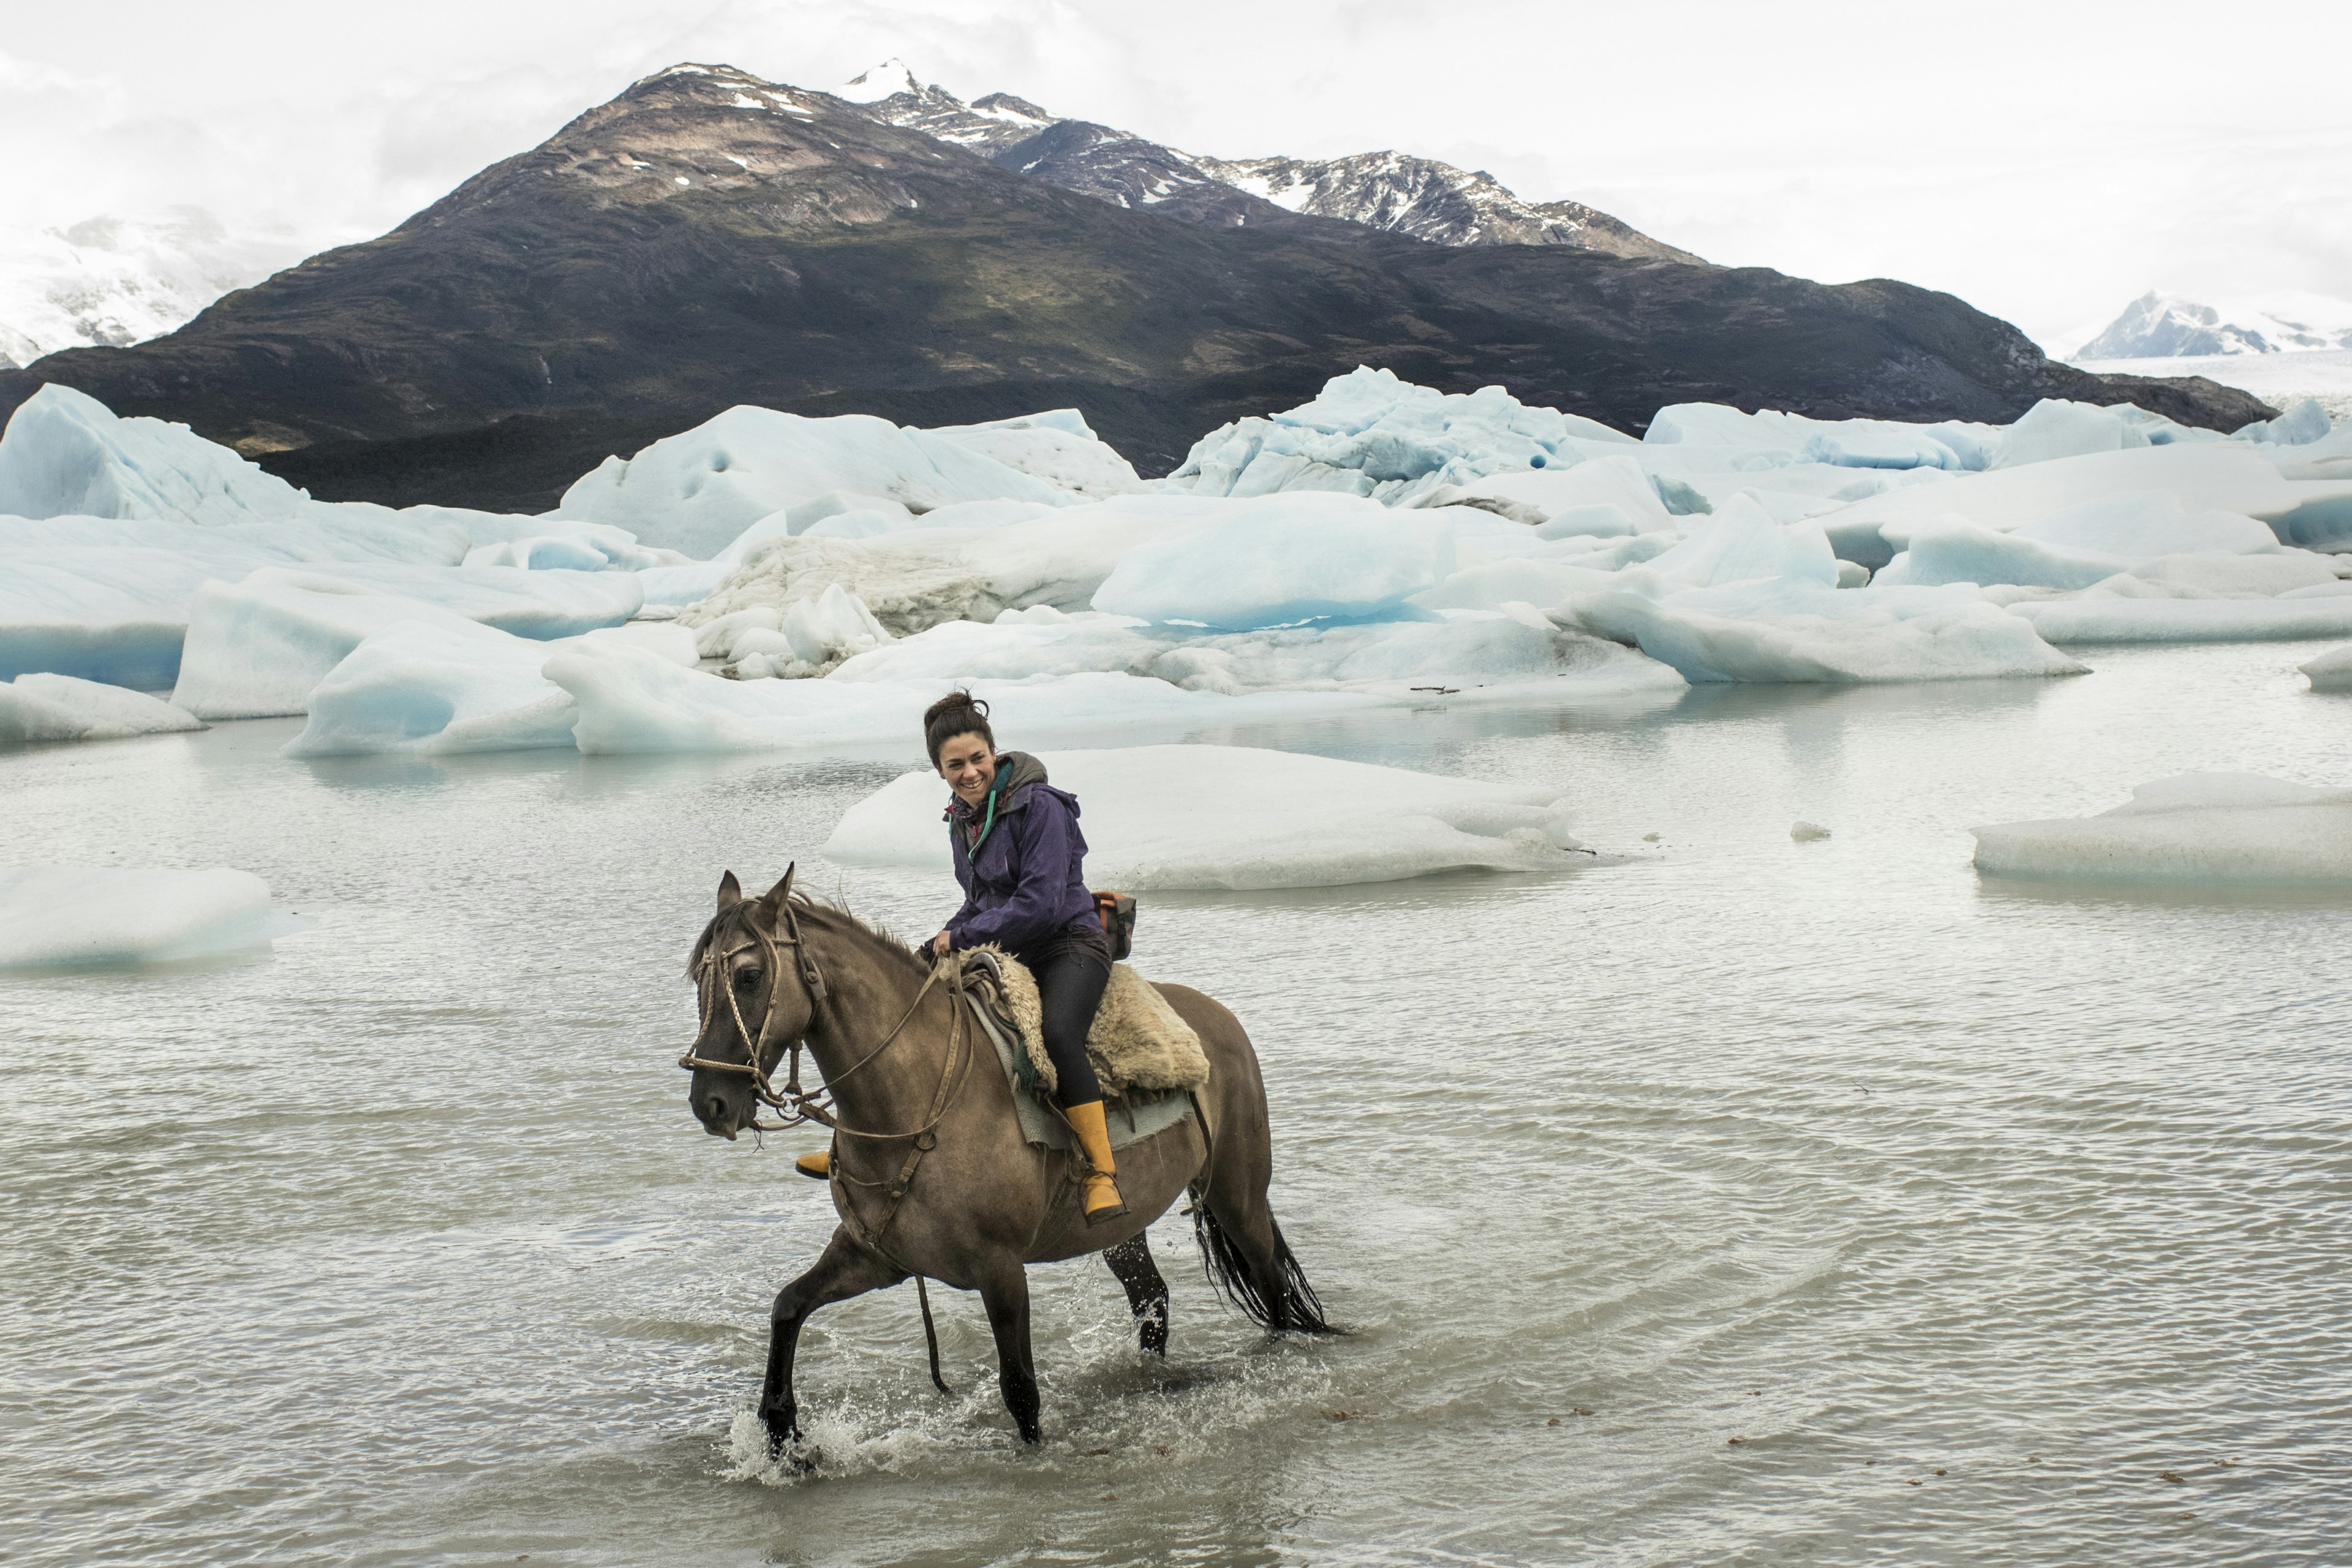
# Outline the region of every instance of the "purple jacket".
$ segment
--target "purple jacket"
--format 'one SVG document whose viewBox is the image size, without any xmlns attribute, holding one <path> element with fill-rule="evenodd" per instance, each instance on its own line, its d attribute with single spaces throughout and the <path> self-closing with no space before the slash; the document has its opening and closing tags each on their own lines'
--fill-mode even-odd
<svg viewBox="0 0 2352 1568">
<path fill-rule="evenodd" d="M 1076 796 L 1049 785 L 1044 765 L 1027 753 L 1008 751 L 998 758 L 997 805 L 993 822 L 975 856 L 969 847 L 969 833 L 988 820 L 985 805 L 977 812 L 955 798 L 946 812 L 955 874 L 966 895 L 963 905 L 945 927 L 959 950 L 993 942 L 1024 962 L 1049 940 L 1072 923 L 1095 918 L 1093 900 L 1082 874 L 1087 845 L 1076 821 L 1080 808 Z"/>
</svg>

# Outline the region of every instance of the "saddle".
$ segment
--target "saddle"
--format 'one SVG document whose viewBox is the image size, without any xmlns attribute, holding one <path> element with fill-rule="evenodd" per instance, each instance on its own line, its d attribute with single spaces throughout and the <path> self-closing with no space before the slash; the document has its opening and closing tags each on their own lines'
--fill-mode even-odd
<svg viewBox="0 0 2352 1568">
<path fill-rule="evenodd" d="M 1150 984 L 1124 963 L 1115 963 L 1086 1044 L 1105 1095 L 1107 1119 L 1115 1150 L 1163 1130 L 1191 1111 L 1192 1093 L 1207 1084 L 1211 1068 L 1198 1037 Z M 1033 1144 L 1058 1148 L 1071 1146 L 1069 1129 L 1050 1101 L 1059 1080 L 1042 1042 L 1042 1009 L 1034 979 L 1026 967 L 998 948 L 987 946 L 954 953 L 949 961 L 960 963 L 973 1014 L 994 1042 L 1015 1098 L 1024 1136 Z"/>
</svg>

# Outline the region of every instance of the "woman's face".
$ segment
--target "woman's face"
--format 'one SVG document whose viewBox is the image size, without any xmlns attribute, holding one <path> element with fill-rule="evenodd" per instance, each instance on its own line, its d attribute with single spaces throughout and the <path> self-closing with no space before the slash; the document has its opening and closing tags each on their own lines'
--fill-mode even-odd
<svg viewBox="0 0 2352 1568">
<path fill-rule="evenodd" d="M 960 799 L 975 806 L 983 800 L 993 779 L 995 765 L 992 747 L 984 736 L 972 732 L 952 737 L 940 746 L 937 770 Z"/>
</svg>

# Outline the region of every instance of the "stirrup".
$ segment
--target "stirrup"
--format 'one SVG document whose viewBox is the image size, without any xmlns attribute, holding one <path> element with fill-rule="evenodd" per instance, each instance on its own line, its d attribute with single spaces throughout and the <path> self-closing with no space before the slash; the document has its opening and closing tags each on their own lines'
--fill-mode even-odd
<svg viewBox="0 0 2352 1568">
<path fill-rule="evenodd" d="M 825 1150 L 798 1156 L 793 1163 L 793 1168 L 799 1174 L 821 1181 L 830 1181 L 830 1150 Z"/>
<path fill-rule="evenodd" d="M 1086 1208 L 1083 1194 L 1081 1202 L 1082 1211 L 1086 1223 L 1089 1227 L 1124 1216 L 1129 1212 L 1113 1177 L 1101 1178 L 1109 1183 L 1114 1200 L 1113 1204 L 1097 1208 Z M 1091 1178 L 1084 1191 L 1091 1193 Z"/>
</svg>

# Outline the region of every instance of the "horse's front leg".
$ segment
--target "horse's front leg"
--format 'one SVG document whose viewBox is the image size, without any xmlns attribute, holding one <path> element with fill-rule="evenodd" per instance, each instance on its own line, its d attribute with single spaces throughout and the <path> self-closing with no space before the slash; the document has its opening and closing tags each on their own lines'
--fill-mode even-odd
<svg viewBox="0 0 2352 1568">
<path fill-rule="evenodd" d="M 1033 1445 L 1041 1442 L 1040 1405 L 1031 1347 L 1029 1296 L 1024 1267 L 1017 1256 L 1006 1254 L 979 1271 L 978 1287 L 987 1313 L 1000 1360 L 1000 1390 L 1023 1440 Z"/>
<path fill-rule="evenodd" d="M 837 1226 L 818 1262 L 779 1291 L 772 1310 L 772 1337 L 759 1414 L 765 1426 L 772 1458 L 800 1436 L 792 1376 L 797 1338 L 805 1321 L 817 1308 L 900 1282 L 906 1276 L 855 1242 L 845 1227 Z"/>
<path fill-rule="evenodd" d="M 1165 1357 L 1168 1337 L 1169 1287 L 1152 1258 L 1147 1235 L 1140 1234 L 1106 1249 L 1101 1257 L 1126 1290 L 1132 1315 L 1138 1325 L 1140 1349 L 1147 1353 Z"/>
</svg>

